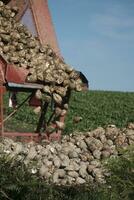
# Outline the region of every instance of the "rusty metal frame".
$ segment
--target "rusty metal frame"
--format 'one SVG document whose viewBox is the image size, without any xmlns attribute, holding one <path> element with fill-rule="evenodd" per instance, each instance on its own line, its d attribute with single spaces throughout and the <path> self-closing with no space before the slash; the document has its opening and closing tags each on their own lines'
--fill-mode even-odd
<svg viewBox="0 0 134 200">
<path fill-rule="evenodd" d="M 29 6 L 32 12 L 33 17 L 38 36 L 41 43 L 45 45 L 48 44 L 52 47 L 58 56 L 62 58 L 59 47 L 55 31 L 50 12 L 48 5 L 48 1 L 46 0 L 29 0 Z"/>
<path fill-rule="evenodd" d="M 5 92 L 5 87 L 1 86 L 0 87 L 0 135 L 2 136 L 4 133 L 4 129 L 3 116 L 3 96 Z"/>
<path fill-rule="evenodd" d="M 54 133 L 50 137 L 50 134 L 45 132 L 45 126 L 44 129 L 44 134 L 42 134 L 42 136 L 40 131 L 42 127 L 44 124 L 44 120 L 48 105 L 45 102 L 42 115 L 40 117 L 39 125 L 37 130 L 36 132 L 38 133 L 19 133 L 9 132 L 11 133 L 4 132 L 4 122 L 16 113 L 18 110 L 26 101 L 34 96 L 35 96 L 35 91 L 42 88 L 42 85 L 38 84 L 28 83 L 25 81 L 27 74 L 27 72 L 23 72 L 22 70 L 18 69 L 13 65 L 9 65 L 6 61 L 1 55 L 0 58 L 0 136 L 6 137 L 4 136 L 16 138 L 17 137 L 26 138 L 26 140 L 31 140 L 40 141 L 40 139 L 44 139 L 43 138 L 48 140 L 53 139 L 59 139 L 61 134 L 61 131 L 58 131 Z M 7 91 L 14 92 L 30 92 L 31 94 L 27 99 L 18 106 L 18 108 L 11 113 L 4 120 L 3 113 L 3 101 L 4 95 Z M 13 78 L 15 75 L 15 79 Z M 12 82 L 9 81 L 14 81 Z M 21 74 L 21 78 L 20 76 Z"/>
<path fill-rule="evenodd" d="M 40 41 L 43 44 L 49 44 L 54 50 L 59 57 L 63 59 L 60 52 L 54 28 L 52 21 L 51 16 L 48 5 L 48 1 L 46 0 L 26 0 L 28 1 L 22 0 L 10 0 L 9 4 L 7 5 L 13 6 L 17 6 L 19 9 L 19 13 L 16 15 L 16 19 L 19 21 L 22 17 L 28 7 L 29 6 L 32 12 L 33 17 L 34 21 Z M 22 79 L 21 80 L 23 84 L 23 78 L 27 72 L 17 73 L 18 69 L 17 72 L 14 67 L 14 66 L 9 65 L 5 67 L 2 66 L 7 64 L 5 60 L 0 56 L 0 136 L 15 137 L 28 138 L 25 140 L 34 140 L 38 141 L 43 138 L 42 137 L 39 130 L 38 129 L 39 133 L 18 133 L 14 132 L 12 133 L 8 133 L 4 132 L 4 123 L 6 119 L 3 119 L 3 96 L 7 89 L 9 91 L 15 91 L 13 90 L 17 89 L 17 91 L 27 90 L 29 88 L 21 88 L 21 84 L 18 88 L 13 87 L 15 88 L 10 87 L 9 82 L 16 81 L 15 83 L 17 83 L 20 78 L 15 78 L 18 73 L 18 77 L 20 73 L 22 77 Z M 57 132 L 52 133 L 54 134 L 46 133 L 43 137 L 44 139 L 51 140 L 56 139 L 60 139 L 62 130 L 57 130 Z M 68 94 L 66 99 L 63 100 L 68 103 L 70 95 Z M 59 121 L 64 122 L 65 118 L 65 115 L 64 117 L 60 117 Z M 39 129 L 43 123 L 43 119 L 40 118 L 41 121 Z M 53 118 L 53 114 L 52 114 L 49 119 L 47 123 Z M 11 115 L 11 116 L 18 111 L 14 111 Z M 48 109 L 44 107 L 44 112 L 46 112 L 45 109 Z M 25 84 L 24 82 L 23 87 Z M 24 76 L 22 76 L 23 73 Z M 47 104 L 46 107 L 48 106 Z"/>
<path fill-rule="evenodd" d="M 19 21 L 21 19 L 28 7 L 28 1 L 22 0 L 9 0 L 11 1 L 7 4 L 12 7 L 13 6 L 17 6 L 19 9 L 19 11 L 16 16 L 16 20 Z"/>
<path fill-rule="evenodd" d="M 48 140 L 46 141 L 56 140 L 60 140 L 62 131 L 60 130 L 58 130 L 52 133 L 46 131 L 44 126 L 44 133 L 42 135 L 41 133 L 41 129 L 44 125 L 45 115 L 47 111 L 48 103 L 46 103 L 44 104 L 44 108 L 40 116 L 40 117 L 36 132 L 34 133 L 30 133 L 22 132 L 24 133 L 16 132 L 5 132 L 4 129 L 4 122 L 7 120 L 16 113 L 19 109 L 31 96 L 31 95 L 26 98 L 18 107 L 17 109 L 16 109 L 11 113 L 4 120 L 3 105 L 3 101 L 4 95 L 6 92 L 7 91 L 5 86 L 0 86 L 0 136 L 5 137 L 9 137 L 14 139 L 18 138 L 19 140 L 27 142 L 32 141 L 39 142 L 43 139 Z M 63 117 L 60 117 L 59 121 L 64 122 L 65 120 L 65 116 L 61 116 Z M 55 128 L 55 124 L 53 124 L 54 129 Z M 46 125 L 48 122 L 45 121 Z M 68 99 L 69 101 L 69 97 L 68 95 Z"/>
</svg>

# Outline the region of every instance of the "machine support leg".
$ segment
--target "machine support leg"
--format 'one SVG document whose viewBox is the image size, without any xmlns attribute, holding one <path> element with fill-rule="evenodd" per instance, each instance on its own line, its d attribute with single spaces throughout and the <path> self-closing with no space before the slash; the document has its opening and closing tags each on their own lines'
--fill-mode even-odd
<svg viewBox="0 0 134 200">
<path fill-rule="evenodd" d="M 36 133 L 41 133 L 41 128 L 43 128 L 45 119 L 45 114 L 46 114 L 49 103 L 45 102 L 43 106 L 42 107 L 41 115 L 40 116 L 39 121 L 37 126 Z"/>
</svg>

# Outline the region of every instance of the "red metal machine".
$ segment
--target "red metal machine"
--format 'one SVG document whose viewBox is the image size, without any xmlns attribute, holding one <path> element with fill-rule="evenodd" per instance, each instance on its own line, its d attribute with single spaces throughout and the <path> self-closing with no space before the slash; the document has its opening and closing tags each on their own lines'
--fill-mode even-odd
<svg viewBox="0 0 134 200">
<path fill-rule="evenodd" d="M 21 19 L 27 10 L 29 8 L 32 14 L 33 20 L 37 34 L 38 37 L 42 45 L 43 44 L 49 44 L 54 50 L 57 54 L 57 55 L 61 56 L 60 51 L 57 40 L 54 28 L 52 21 L 51 16 L 48 5 L 48 1 L 46 0 L 8 0 L 10 6 L 17 6 L 19 9 L 19 11 L 16 17 L 17 20 L 21 20 Z"/>
<path fill-rule="evenodd" d="M 8 132 L 8 133 L 4 131 L 4 122 L 9 118 L 23 105 L 25 101 L 30 100 L 31 100 L 34 95 L 36 90 L 41 88 L 43 86 L 39 84 L 31 84 L 26 82 L 26 77 L 29 72 L 26 70 L 19 68 L 17 68 L 13 65 L 8 64 L 5 59 L 1 56 L 0 57 L 0 135 L 2 136 L 15 137 L 28 138 L 25 140 L 30 140 L 30 139 L 34 140 L 39 141 L 42 137 L 40 133 L 40 129 L 42 128 L 43 121 L 43 117 L 46 113 L 48 105 L 49 104 L 45 103 L 44 107 L 43 107 L 37 128 L 36 133 L 14 133 Z M 3 0 L 3 2 L 8 4 L 11 6 L 16 6 L 20 9 L 16 17 L 17 20 L 20 20 L 28 8 L 30 8 L 32 13 L 34 23 L 36 28 L 37 34 L 42 44 L 50 44 L 57 54 L 57 55 L 61 56 L 53 26 L 51 18 L 47 0 L 13 0 L 8 1 L 10 0 L 5 1 Z M 30 96 L 20 105 L 8 116 L 4 120 L 3 113 L 3 96 L 6 91 L 15 92 L 20 92 L 22 91 L 30 93 Z M 62 132 L 58 130 L 58 131 L 51 134 L 51 135 L 48 133 L 44 134 L 44 138 L 48 140 L 58 140 L 60 137 L 61 133 Z M 60 121 L 64 121 L 64 117 L 61 117 Z M 36 102 L 36 106 L 40 104 L 40 102 Z"/>
<path fill-rule="evenodd" d="M 48 140 L 59 140 L 59 139 L 61 135 L 61 130 L 57 130 L 57 131 L 50 134 L 50 133 L 46 131 L 45 134 L 41 135 L 41 129 L 43 125 L 44 119 L 44 117 L 47 111 L 48 105 L 48 103 L 45 103 L 42 107 L 41 115 L 40 116 L 36 131 L 36 133 L 14 133 L 8 132 L 8 133 L 4 131 L 4 122 L 10 118 L 13 114 L 17 112 L 20 107 L 28 100 L 33 103 L 33 98 L 34 100 L 34 104 L 37 106 L 41 104 L 42 103 L 36 100 L 35 100 L 34 96 L 36 90 L 42 88 L 42 85 L 38 84 L 28 83 L 26 82 L 26 78 L 29 71 L 25 69 L 17 68 L 13 65 L 8 64 L 5 59 L 1 56 L 0 57 L 0 135 L 2 136 L 15 137 L 21 137 L 22 139 L 26 138 L 28 139 L 24 139 L 28 141 L 31 139 L 37 141 L 38 141 L 43 138 L 42 137 Z M 52 22 L 47 0 L 3 0 L 3 2 L 10 5 L 11 6 L 16 6 L 20 9 L 16 17 L 17 20 L 21 20 L 21 19 L 27 10 L 28 9 L 30 9 L 37 35 L 39 39 L 42 44 L 48 44 L 53 48 L 57 55 L 61 57 L 62 58 L 59 48 L 54 29 Z M 30 93 L 30 94 L 25 101 L 20 104 L 11 114 L 4 119 L 3 110 L 3 95 L 4 95 L 6 91 L 13 92 L 26 92 Z M 86 86 L 87 89 L 87 80 L 85 76 L 80 72 L 81 77 L 85 86 Z M 70 95 L 70 92 L 66 97 L 66 102 L 68 103 Z M 64 122 L 64 117 L 60 117 L 59 121 Z M 55 127 L 55 124 L 52 125 Z"/>
</svg>

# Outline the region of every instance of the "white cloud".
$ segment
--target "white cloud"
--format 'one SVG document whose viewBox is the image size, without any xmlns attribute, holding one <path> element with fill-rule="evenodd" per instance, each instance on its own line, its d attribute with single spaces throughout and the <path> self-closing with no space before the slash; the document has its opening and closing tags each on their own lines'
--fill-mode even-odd
<svg viewBox="0 0 134 200">
<path fill-rule="evenodd" d="M 94 15 L 92 21 L 93 19 L 92 23 L 97 25 L 99 24 L 106 27 L 119 28 L 129 28 L 134 27 L 134 19 L 127 17 L 129 18 L 127 18 L 116 16 L 105 14 L 97 14 L 99 15 Z"/>
<path fill-rule="evenodd" d="M 108 14 L 108 12 L 98 14 L 94 14 L 90 17 L 89 24 L 90 29 L 99 34 L 115 39 L 124 39 L 130 41 L 134 40 L 134 16 L 128 14 L 124 12 L 124 14 L 121 8 L 118 10 L 118 14 L 117 11 L 113 6 L 113 10 L 111 7 Z"/>
</svg>

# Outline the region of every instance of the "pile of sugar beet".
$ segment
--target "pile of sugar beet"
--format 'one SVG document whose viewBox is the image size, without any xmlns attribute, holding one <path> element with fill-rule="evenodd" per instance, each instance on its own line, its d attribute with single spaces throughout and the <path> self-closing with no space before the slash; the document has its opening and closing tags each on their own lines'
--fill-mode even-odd
<svg viewBox="0 0 134 200">
<path fill-rule="evenodd" d="M 18 160 L 27 166 L 27 168 L 30 172 L 36 176 L 41 177 L 45 181 L 50 184 L 52 183 L 60 185 L 77 185 L 89 183 L 93 184 L 96 183 L 100 183 L 102 184 L 106 182 L 106 177 L 110 176 L 110 172 L 105 167 L 104 163 L 110 158 L 116 158 L 121 155 L 120 153 L 120 149 L 126 149 L 130 145 L 134 145 L 134 124 L 130 123 L 127 128 L 119 129 L 114 125 L 110 125 L 105 128 L 99 127 L 96 129 L 85 133 L 79 132 L 74 133 L 70 135 L 63 136 L 60 142 L 54 142 L 48 143 L 44 140 L 39 144 L 32 142 L 25 144 L 20 142 L 16 142 L 10 139 L 6 138 L 1 140 L 0 145 L 0 156 L 6 156 L 7 159 L 15 161 Z"/>
<path fill-rule="evenodd" d="M 15 7 L 10 7 L 4 4 L 0 0 L 0 54 L 10 63 L 14 64 L 19 67 L 24 68 L 29 70 L 29 73 L 27 77 L 27 82 L 34 83 L 39 83 L 43 85 L 41 90 L 37 90 L 36 97 L 43 100 L 47 102 L 51 102 L 53 100 L 57 105 L 63 109 L 67 109 L 67 105 L 64 106 L 63 99 L 66 95 L 67 91 L 75 90 L 80 92 L 82 89 L 82 82 L 79 76 L 78 72 L 68 65 L 60 58 L 56 54 L 53 50 L 49 45 L 44 46 L 40 44 L 39 38 L 33 36 L 28 29 L 24 25 L 19 22 L 15 21 L 15 16 L 19 10 Z M 66 112 L 64 110 L 62 114 Z"/>
<path fill-rule="evenodd" d="M 130 145 L 134 144 L 134 124 L 130 124 L 127 128 L 120 129 L 113 125 L 105 128 L 100 127 L 93 131 L 82 133 L 73 133 L 70 135 L 63 136 L 60 142 L 54 142 L 48 143 L 44 140 L 39 144 L 33 142 L 27 143 L 16 142 L 10 139 L 6 138 L 1 139 L 0 144 L 0 156 L 6 156 L 6 158 L 14 161 L 18 160 L 24 163 L 32 174 L 39 176 L 49 183 L 54 183 L 60 185 L 84 184 L 88 182 L 92 183 L 96 182 L 105 183 L 105 177 L 111 174 L 107 171 L 102 164 L 104 160 L 110 157 L 115 157 L 119 156 L 119 148 L 126 148 Z M 53 100 L 57 105 L 56 110 L 56 115 L 64 115 L 69 105 L 62 105 L 63 98 L 65 97 L 68 90 L 82 91 L 82 82 L 79 77 L 79 73 L 75 71 L 72 67 L 68 66 L 63 60 L 58 57 L 49 45 L 45 46 L 42 46 L 37 38 L 33 36 L 25 26 L 15 20 L 15 16 L 18 10 L 15 6 L 11 8 L 4 4 L 0 0 L 0 53 L 8 62 L 29 70 L 29 73 L 27 77 L 27 81 L 33 83 L 40 83 L 43 85 L 42 89 L 36 92 L 36 97 L 45 101 L 50 102 Z M 60 123 L 60 128 L 62 128 Z"/>
</svg>

